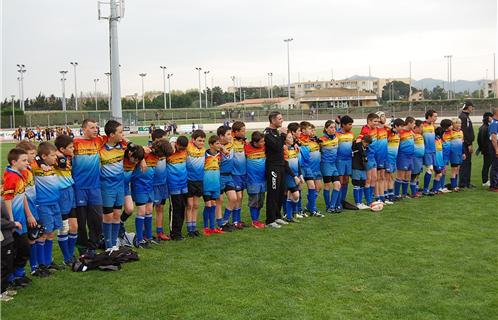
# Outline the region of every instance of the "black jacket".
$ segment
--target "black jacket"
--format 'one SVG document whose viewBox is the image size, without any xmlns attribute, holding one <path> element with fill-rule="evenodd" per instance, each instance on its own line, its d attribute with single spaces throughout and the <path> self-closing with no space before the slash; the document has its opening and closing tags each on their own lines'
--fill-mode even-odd
<svg viewBox="0 0 498 320">
<path fill-rule="evenodd" d="M 466 112 L 462 111 L 459 117 L 462 123 L 462 125 L 461 129 L 463 133 L 464 137 L 464 144 L 467 146 L 471 146 L 475 139 L 475 136 L 472 122 L 470 118 L 470 114 Z"/>
<path fill-rule="evenodd" d="M 478 146 L 478 147 L 480 151 L 483 156 L 488 155 L 489 153 L 490 148 L 489 147 L 490 141 L 488 137 L 488 130 L 489 126 L 488 124 L 484 124 L 479 128 L 477 140 Z"/>
<path fill-rule="evenodd" d="M 284 149 L 283 149 L 285 138 L 278 129 L 266 128 L 264 131 L 265 151 L 266 155 L 266 166 L 285 166 L 284 153 Z"/>
<path fill-rule="evenodd" d="M 368 147 L 364 147 L 362 143 L 363 142 L 354 142 L 352 148 L 353 159 L 352 160 L 352 169 L 366 171 L 367 164 L 368 160 L 367 155 L 367 151 Z"/>
<path fill-rule="evenodd" d="M 1 244 L 3 246 L 7 245 L 13 242 L 14 242 L 13 233 L 15 231 L 16 227 L 15 222 L 11 221 L 4 204 L 4 201 L 2 201 L 1 206 L 1 231 L 4 239 Z"/>
</svg>

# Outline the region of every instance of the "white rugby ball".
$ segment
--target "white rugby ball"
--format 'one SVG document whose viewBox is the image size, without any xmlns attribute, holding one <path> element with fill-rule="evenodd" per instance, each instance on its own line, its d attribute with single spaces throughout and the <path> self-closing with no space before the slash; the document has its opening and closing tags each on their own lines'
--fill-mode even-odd
<svg viewBox="0 0 498 320">
<path fill-rule="evenodd" d="M 371 211 L 377 212 L 383 210 L 384 204 L 384 203 L 380 201 L 375 201 L 377 202 L 373 202 L 370 206 Z"/>
</svg>

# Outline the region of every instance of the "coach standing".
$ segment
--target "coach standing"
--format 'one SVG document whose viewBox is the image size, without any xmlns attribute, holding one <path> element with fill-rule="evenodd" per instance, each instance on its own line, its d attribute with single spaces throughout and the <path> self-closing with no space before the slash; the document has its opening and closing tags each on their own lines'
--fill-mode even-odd
<svg viewBox="0 0 498 320">
<path fill-rule="evenodd" d="M 280 228 L 280 226 L 288 223 L 282 220 L 281 211 L 283 200 L 285 184 L 285 169 L 284 150 L 283 148 L 285 139 L 279 129 L 282 126 L 283 118 L 280 112 L 276 111 L 272 111 L 269 115 L 270 126 L 265 129 L 264 134 L 266 161 L 266 177 L 267 187 L 266 210 L 266 223 L 268 227 L 275 228 Z"/>
<path fill-rule="evenodd" d="M 460 169 L 460 173 L 459 188 L 471 188 L 471 157 L 473 153 L 473 147 L 472 145 L 475 139 L 475 136 L 472 122 L 470 116 L 473 110 L 473 103 L 470 101 L 465 101 L 461 114 L 459 115 L 462 125 L 461 129 L 462 129 L 464 137 L 464 141 L 463 145 L 464 149 L 465 159 L 462 164 Z"/>
</svg>

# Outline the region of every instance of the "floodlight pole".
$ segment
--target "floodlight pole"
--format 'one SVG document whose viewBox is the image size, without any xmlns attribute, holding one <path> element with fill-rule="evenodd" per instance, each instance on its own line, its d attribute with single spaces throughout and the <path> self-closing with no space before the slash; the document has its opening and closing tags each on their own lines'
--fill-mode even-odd
<svg viewBox="0 0 498 320">
<path fill-rule="evenodd" d="M 22 93 L 21 82 L 21 77 L 17 77 L 18 82 L 19 98 L 19 109 L 23 110 L 22 109 L 22 101 L 21 97 Z"/>
<path fill-rule="evenodd" d="M 146 75 L 146 73 L 140 73 L 139 76 L 141 77 L 142 89 L 142 109 L 145 110 L 145 105 L 144 88 L 144 78 Z"/>
<path fill-rule="evenodd" d="M 234 105 L 236 102 L 236 81 L 235 83 L 236 78 L 235 76 L 231 76 L 231 80 L 233 81 L 233 93 Z"/>
<path fill-rule="evenodd" d="M 205 89 L 206 90 L 205 95 L 205 105 L 207 109 L 208 107 L 208 93 L 207 78 L 207 74 L 211 73 L 209 72 L 211 71 L 204 71 Z"/>
<path fill-rule="evenodd" d="M 198 75 L 199 89 L 199 106 L 201 110 L 202 108 L 202 100 L 201 83 L 201 76 L 200 74 L 202 69 L 203 68 L 199 67 L 194 68 L 198 71 Z"/>
<path fill-rule="evenodd" d="M 169 105 L 169 109 L 173 108 L 172 107 L 171 98 L 171 82 L 170 80 L 173 75 L 174 74 L 169 74 L 167 75 L 168 83 L 168 95 Z"/>
<path fill-rule="evenodd" d="M 161 70 L 162 68 L 163 78 L 163 97 L 164 107 L 165 111 L 167 109 L 166 94 L 166 72 L 165 74 L 167 67 L 165 66 L 160 66 Z"/>
<path fill-rule="evenodd" d="M 24 111 L 25 111 L 24 98 L 24 84 L 23 82 L 24 78 L 24 74 L 26 71 L 26 69 L 24 64 L 17 64 L 19 75 L 20 73 L 20 102 L 21 110 Z"/>
<path fill-rule="evenodd" d="M 288 70 L 288 99 L 291 99 L 290 82 L 290 52 L 289 45 L 292 40 L 293 42 L 293 38 L 287 38 L 289 39 L 284 39 L 284 43 L 285 41 L 287 45 Z"/>
<path fill-rule="evenodd" d="M 15 95 L 11 95 L 12 101 L 12 108 L 13 126 L 11 127 L 15 128 L 16 127 L 15 122 L 15 106 L 14 101 Z"/>
<path fill-rule="evenodd" d="M 76 112 L 78 109 L 78 101 L 77 84 L 77 78 L 76 67 L 78 66 L 78 62 L 70 62 L 74 69 L 74 79 L 75 97 L 75 104 L 74 104 Z"/>
<path fill-rule="evenodd" d="M 61 81 L 62 85 L 62 111 L 64 111 L 65 112 L 67 110 L 66 105 L 65 86 L 65 83 L 66 79 L 65 75 L 69 72 L 65 70 L 61 71 L 58 72 L 62 75 Z"/>
<path fill-rule="evenodd" d="M 111 73 L 109 72 L 107 72 L 103 74 L 105 74 L 107 78 L 108 94 L 108 110 L 111 111 L 111 94 L 110 79 Z"/>
<path fill-rule="evenodd" d="M 95 98 L 95 109 L 97 112 L 98 108 L 98 104 L 97 89 L 97 83 L 99 80 L 100 79 L 96 78 L 92 81 L 94 81 L 94 88 L 95 92 L 94 90 Z"/>
</svg>

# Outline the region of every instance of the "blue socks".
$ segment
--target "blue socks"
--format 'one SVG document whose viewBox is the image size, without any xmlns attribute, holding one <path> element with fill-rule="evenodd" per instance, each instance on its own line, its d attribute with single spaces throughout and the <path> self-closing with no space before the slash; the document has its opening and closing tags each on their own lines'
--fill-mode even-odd
<svg viewBox="0 0 498 320">
<path fill-rule="evenodd" d="M 411 195 L 414 196 L 417 194 L 418 190 L 418 183 L 415 181 L 411 181 L 410 183 L 410 187 Z"/>
<path fill-rule="evenodd" d="M 241 208 L 235 208 L 237 209 L 233 209 L 232 213 L 233 215 L 232 219 L 233 223 L 238 222 L 242 221 L 241 220 Z"/>
<path fill-rule="evenodd" d="M 145 217 L 143 216 L 139 216 L 137 215 L 135 219 L 136 238 L 136 240 L 138 243 L 142 241 L 143 241 L 144 237 L 143 238 L 144 227 L 144 223 Z"/>
<path fill-rule="evenodd" d="M 363 187 L 366 203 L 369 207 L 372 202 L 373 198 L 373 194 L 372 187 Z M 361 201 L 360 202 L 361 204 Z"/>
<path fill-rule="evenodd" d="M 408 186 L 409 182 L 405 180 L 403 180 L 402 183 L 402 195 L 405 196 L 408 194 Z"/>
<path fill-rule="evenodd" d="M 148 239 L 152 239 L 152 213 L 146 213 L 145 218 L 144 216 L 144 221 L 145 233 L 144 238 Z"/>
<path fill-rule="evenodd" d="M 47 240 L 49 239 L 45 240 L 44 251 L 44 265 L 49 266 L 52 262 L 52 256 L 53 244 L 53 240 Z"/>
<path fill-rule="evenodd" d="M 208 228 L 209 226 L 209 215 L 211 208 L 212 207 L 204 207 L 203 214 L 203 222 L 204 228 Z"/>
<path fill-rule="evenodd" d="M 218 226 L 218 227 L 222 227 L 224 224 L 224 219 L 222 218 L 218 218 L 217 217 L 216 222 Z"/>
<path fill-rule="evenodd" d="M 112 243 L 111 239 L 112 235 L 112 224 L 110 223 L 104 222 L 103 225 L 103 229 L 105 245 L 106 249 L 111 248 L 112 248 Z"/>
<path fill-rule="evenodd" d="M 258 208 L 251 207 L 249 208 L 250 210 L 251 219 L 254 223 L 254 221 L 258 221 L 259 217 L 258 218 L 259 211 L 258 213 Z"/>
<path fill-rule="evenodd" d="M 341 194 L 340 199 L 341 203 L 345 201 L 346 199 L 346 198 L 348 191 L 348 186 L 347 184 L 345 185 L 341 185 Z"/>
<path fill-rule="evenodd" d="M 314 189 L 309 189 L 308 192 L 308 198 L 307 209 L 311 212 L 317 211 L 316 204 L 317 195 L 318 195 L 316 190 Z"/>
<path fill-rule="evenodd" d="M 424 182 L 423 191 L 424 193 L 428 193 L 429 192 L 430 180 L 431 182 L 432 175 L 426 172 L 424 176 Z"/>
<path fill-rule="evenodd" d="M 323 192 L 324 199 L 326 207 L 326 209 L 329 209 L 331 206 L 331 194 L 330 189 L 324 189 Z"/>
<path fill-rule="evenodd" d="M 433 182 L 433 191 L 436 192 L 439 190 L 440 182 L 440 180 L 438 180 L 434 179 Z"/>
<path fill-rule="evenodd" d="M 288 219 L 292 219 L 293 215 L 293 207 L 291 199 L 287 199 L 285 204 L 285 208 L 286 218 Z"/>
<path fill-rule="evenodd" d="M 58 243 L 63 256 L 64 261 L 68 261 L 71 257 L 70 255 L 69 257 L 68 246 L 68 235 L 66 234 L 58 234 Z"/>
<path fill-rule="evenodd" d="M 45 265 L 45 252 L 44 248 L 45 244 L 45 241 L 36 241 L 35 244 L 36 248 L 36 252 L 37 256 L 38 266 L 43 265 Z"/>
<path fill-rule="evenodd" d="M 353 186 L 353 193 L 355 204 L 359 204 L 362 203 L 362 188 L 358 186 Z"/>
<path fill-rule="evenodd" d="M 387 199 L 391 200 L 391 202 L 394 198 L 394 189 L 388 189 L 387 192 Z"/>
<path fill-rule="evenodd" d="M 223 220 L 227 223 L 229 222 L 230 218 L 230 217 L 232 214 L 232 210 L 230 210 L 226 208 L 225 209 L 223 217 Z"/>
<path fill-rule="evenodd" d="M 457 187 L 457 177 L 453 178 L 451 178 L 451 188 L 453 189 Z"/>
<path fill-rule="evenodd" d="M 187 232 L 192 232 L 196 231 L 196 221 L 189 221 L 191 222 L 187 222 Z"/>
<path fill-rule="evenodd" d="M 396 178 L 395 180 L 394 187 L 394 195 L 397 197 L 401 196 L 400 195 L 401 186 L 402 184 L 402 180 Z"/>
<path fill-rule="evenodd" d="M 215 227 L 215 216 L 216 206 L 211 206 L 209 212 L 209 227 L 210 229 L 214 229 Z"/>
<path fill-rule="evenodd" d="M 113 223 L 112 226 L 112 231 L 111 244 L 113 247 L 117 245 L 117 240 L 120 228 L 120 223 Z"/>
<path fill-rule="evenodd" d="M 337 206 L 337 202 L 340 196 L 340 190 L 337 190 L 333 189 L 330 203 L 330 207 L 328 208 L 336 208 Z"/>
<path fill-rule="evenodd" d="M 70 257 L 73 257 L 74 255 L 76 243 L 77 242 L 78 234 L 76 233 L 69 233 L 68 236 L 68 252 Z"/>
<path fill-rule="evenodd" d="M 37 248 L 36 243 L 30 245 L 31 249 L 31 252 L 29 260 L 30 264 L 30 270 L 33 271 L 37 269 L 38 268 L 37 251 L 36 253 Z"/>
</svg>

